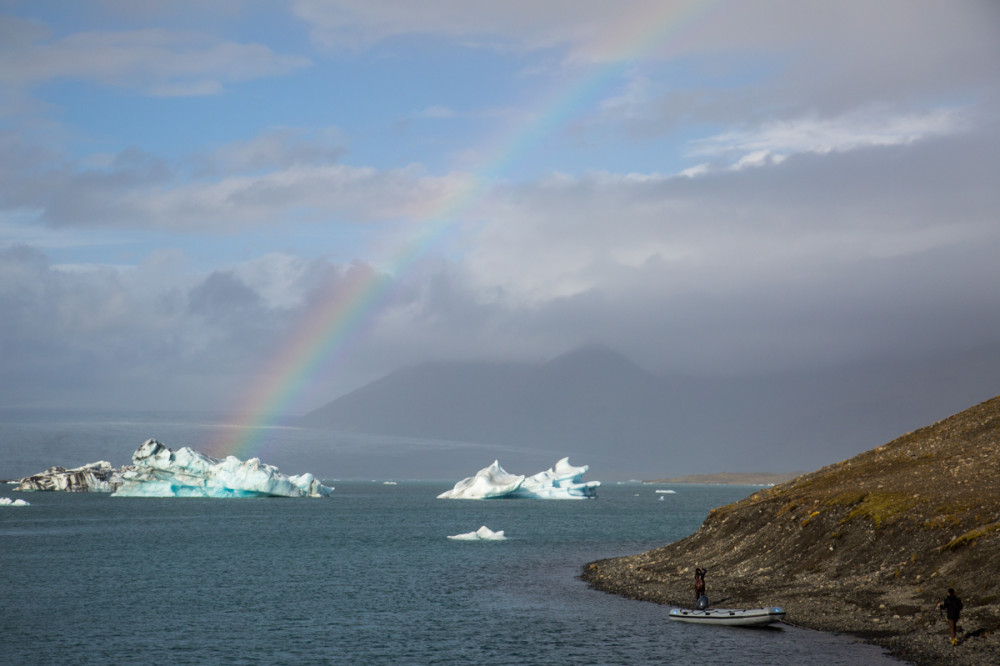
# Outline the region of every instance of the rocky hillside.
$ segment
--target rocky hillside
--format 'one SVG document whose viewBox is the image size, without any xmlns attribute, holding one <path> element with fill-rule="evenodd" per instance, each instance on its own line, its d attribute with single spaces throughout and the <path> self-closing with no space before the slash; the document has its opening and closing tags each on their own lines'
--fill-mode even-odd
<svg viewBox="0 0 1000 666">
<path fill-rule="evenodd" d="M 814 629 L 858 633 L 917 663 L 935 663 L 954 655 L 963 663 L 1000 664 L 1000 413 L 998 397 L 853 458 L 756 493 L 742 501 L 712 511 L 698 532 L 683 540 L 642 554 L 590 563 L 582 576 L 595 588 L 633 598 L 674 605 L 693 604 L 692 578 L 695 566 L 708 567 L 708 596 L 729 606 L 782 605 L 788 610 L 788 621 Z M 934 607 L 952 586 L 964 600 L 960 645 L 950 646 L 946 621 Z"/>
</svg>

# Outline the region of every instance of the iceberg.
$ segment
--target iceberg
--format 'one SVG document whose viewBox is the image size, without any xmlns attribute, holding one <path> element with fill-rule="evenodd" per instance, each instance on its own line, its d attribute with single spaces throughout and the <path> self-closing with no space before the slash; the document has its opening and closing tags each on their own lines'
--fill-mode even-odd
<svg viewBox="0 0 1000 666">
<path fill-rule="evenodd" d="M 469 541 L 495 541 L 506 540 L 503 530 L 494 532 L 484 525 L 474 532 L 460 534 L 446 537 L 447 539 Z"/>
<path fill-rule="evenodd" d="M 118 497 L 200 497 L 223 498 L 268 497 L 330 497 L 334 489 L 324 485 L 311 474 L 285 476 L 274 467 L 254 458 L 243 461 L 232 455 L 220 460 L 186 447 L 174 451 L 154 439 L 148 439 L 132 455 L 133 465 L 122 468 L 121 482 L 112 495 Z"/>
<path fill-rule="evenodd" d="M 521 486 L 525 479 L 524 475 L 514 475 L 507 473 L 499 464 L 497 459 L 491 465 L 479 471 L 475 476 L 466 478 L 456 483 L 453 489 L 440 494 L 437 498 L 454 499 L 485 499 L 507 497 Z"/>
<path fill-rule="evenodd" d="M 8 497 L 0 497 L 0 506 L 14 506 L 18 507 L 23 506 L 29 506 L 29 503 L 22 499 L 12 499 Z M 502 531 L 500 534 L 502 535 Z"/>
<path fill-rule="evenodd" d="M 109 461 L 100 461 L 70 469 L 60 466 L 54 466 L 40 473 L 20 479 L 17 491 L 53 491 L 76 492 L 112 492 L 121 481 L 121 470 L 114 468 Z"/>
<path fill-rule="evenodd" d="M 461 480 L 450 490 L 437 496 L 443 499 L 488 499 L 509 498 L 532 499 L 583 499 L 596 497 L 596 489 L 600 485 L 599 481 L 582 482 L 581 477 L 589 470 L 589 466 L 576 467 L 569 464 L 568 457 L 558 461 L 554 467 L 529 477 L 511 474 L 505 471 L 496 460 L 489 466 L 481 470 L 474 476 Z"/>
<path fill-rule="evenodd" d="M 56 465 L 36 475 L 21 478 L 16 491 L 103 492 L 118 496 L 165 497 L 329 497 L 334 489 L 324 485 L 311 474 L 285 476 L 274 467 L 263 463 L 256 457 L 243 462 L 232 455 L 221 461 L 186 447 L 173 451 L 154 439 L 148 439 L 132 455 L 133 464 L 116 468 L 105 460 L 70 469 Z"/>
<path fill-rule="evenodd" d="M 540 499 L 583 499 L 596 497 L 596 490 L 600 485 L 599 481 L 582 482 L 581 478 L 590 468 L 586 465 L 578 467 L 570 465 L 567 457 L 559 460 L 554 467 L 527 478 L 519 489 L 515 492 L 515 496 Z"/>
</svg>

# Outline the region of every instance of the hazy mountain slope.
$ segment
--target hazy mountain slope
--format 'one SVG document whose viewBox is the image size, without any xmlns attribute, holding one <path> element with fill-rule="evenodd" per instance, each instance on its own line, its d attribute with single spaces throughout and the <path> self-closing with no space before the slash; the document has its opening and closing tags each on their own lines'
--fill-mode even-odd
<svg viewBox="0 0 1000 666">
<path fill-rule="evenodd" d="M 525 440 L 538 443 L 582 436 L 588 440 L 619 435 L 634 430 L 634 424 L 645 424 L 655 413 L 663 399 L 662 383 L 621 356 L 604 350 L 583 350 L 537 365 L 435 362 L 401 369 L 302 417 L 303 425 L 420 437 L 521 443 Z"/>
<path fill-rule="evenodd" d="M 507 398 L 531 382 L 538 369 L 530 366 L 494 364 L 435 362 L 401 369 L 304 416 L 300 422 L 305 425 L 368 432 L 434 438 L 480 440 L 494 435 L 498 423 L 506 422 Z"/>
<path fill-rule="evenodd" d="M 539 365 L 435 362 L 401 369 L 302 417 L 302 425 L 346 431 L 474 442 L 550 451 L 555 455 L 568 455 L 605 473 L 645 478 L 726 471 L 788 471 L 819 466 L 877 445 L 914 423 L 928 423 L 1000 391 L 1000 350 L 994 347 L 956 359 L 841 367 L 807 374 L 703 378 L 655 377 L 614 351 L 589 347 Z"/>
</svg>

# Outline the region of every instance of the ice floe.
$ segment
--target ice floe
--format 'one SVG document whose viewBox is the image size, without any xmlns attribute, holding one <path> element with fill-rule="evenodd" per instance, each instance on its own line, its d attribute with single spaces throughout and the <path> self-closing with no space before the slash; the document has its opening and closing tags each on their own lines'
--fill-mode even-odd
<svg viewBox="0 0 1000 666">
<path fill-rule="evenodd" d="M 16 507 L 27 506 L 31 505 L 23 499 L 14 499 L 7 497 L 0 497 L 0 506 L 14 506 Z"/>
<path fill-rule="evenodd" d="M 20 480 L 17 490 L 37 491 L 103 492 L 119 496 L 146 497 L 326 497 L 332 494 L 333 488 L 324 485 L 311 474 L 287 476 L 256 458 L 243 461 L 233 456 L 217 459 L 186 447 L 174 451 L 154 439 L 148 439 L 132 455 L 132 465 L 115 468 L 105 460 L 71 469 L 57 466 Z"/>
<path fill-rule="evenodd" d="M 449 536 L 447 538 L 454 540 L 473 541 L 495 541 L 506 540 L 503 530 L 493 531 L 484 525 L 477 530 L 472 532 Z"/>
<path fill-rule="evenodd" d="M 123 468 L 120 484 L 112 495 L 122 497 L 205 497 L 220 498 L 243 497 L 329 497 L 334 489 L 324 485 L 311 474 L 288 476 L 280 473 L 276 467 L 262 463 L 257 457 L 244 461 L 232 456 L 220 460 L 186 447 L 174 451 L 154 439 L 148 439 L 132 455 L 133 466 Z"/>
<path fill-rule="evenodd" d="M 70 469 L 60 466 L 54 466 L 40 473 L 20 479 L 17 490 L 22 491 L 104 492 L 112 492 L 120 482 L 121 470 L 113 467 L 109 461 L 100 461 Z"/>
<path fill-rule="evenodd" d="M 474 476 L 465 478 L 457 483 L 452 490 L 440 494 L 437 498 L 458 499 L 487 499 L 508 496 L 520 487 L 525 479 L 524 475 L 515 475 L 506 473 L 496 459 L 491 465 L 479 471 Z"/>
<path fill-rule="evenodd" d="M 438 498 L 451 499 L 489 499 L 510 498 L 533 499 L 583 499 L 595 497 L 599 481 L 582 482 L 581 477 L 589 470 L 588 466 L 577 467 L 570 465 L 567 458 L 563 458 L 552 468 L 529 477 L 511 474 L 505 471 L 496 460 L 489 466 L 481 470 L 474 476 L 461 480 L 450 490 L 438 495 Z"/>
</svg>

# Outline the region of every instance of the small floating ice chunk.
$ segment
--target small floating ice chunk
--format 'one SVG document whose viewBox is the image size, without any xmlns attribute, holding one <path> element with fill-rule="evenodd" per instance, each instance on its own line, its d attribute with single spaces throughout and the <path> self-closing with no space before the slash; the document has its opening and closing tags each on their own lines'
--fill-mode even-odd
<svg viewBox="0 0 1000 666">
<path fill-rule="evenodd" d="M 657 489 L 655 492 L 659 494 L 676 494 L 676 491 L 671 489 Z"/>
<path fill-rule="evenodd" d="M 14 499 L 7 497 L 0 497 L 0 506 L 14 506 L 18 507 L 23 506 L 29 506 L 29 503 L 22 499 Z"/>
<path fill-rule="evenodd" d="M 483 525 L 477 531 L 450 536 L 446 537 L 453 540 L 474 541 L 495 541 L 506 540 L 503 529 L 495 532 Z"/>
</svg>

